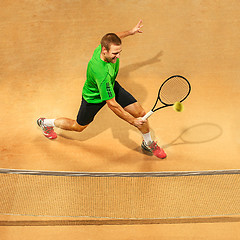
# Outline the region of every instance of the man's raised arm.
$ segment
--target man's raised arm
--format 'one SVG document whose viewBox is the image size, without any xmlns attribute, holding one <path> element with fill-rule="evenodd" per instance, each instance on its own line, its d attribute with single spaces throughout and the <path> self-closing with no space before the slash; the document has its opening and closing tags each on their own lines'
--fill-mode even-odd
<svg viewBox="0 0 240 240">
<path fill-rule="evenodd" d="M 130 30 L 122 32 L 116 33 L 117 34 L 120 39 L 121 37 L 121 39 L 131 35 L 133 35 L 137 33 L 141 33 L 144 32 L 140 29 L 143 27 L 142 22 L 142 20 L 140 20 L 136 26 Z"/>
</svg>

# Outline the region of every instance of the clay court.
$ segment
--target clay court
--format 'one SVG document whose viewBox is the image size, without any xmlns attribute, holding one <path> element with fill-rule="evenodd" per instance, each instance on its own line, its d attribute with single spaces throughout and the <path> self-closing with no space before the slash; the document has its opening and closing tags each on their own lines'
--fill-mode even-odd
<svg viewBox="0 0 240 240">
<path fill-rule="evenodd" d="M 5 0 L 0 11 L 0 110 L 1 137 L 0 152 L 1 169 L 79 172 L 151 172 L 198 171 L 240 169 L 240 131 L 239 118 L 240 74 L 239 39 L 240 5 L 239 1 L 208 0 L 158 1 L 92 1 L 75 0 L 51 1 L 19 1 Z M 123 87 L 133 94 L 147 112 L 155 102 L 158 90 L 163 81 L 172 75 L 178 74 L 186 77 L 192 85 L 192 92 L 184 102 L 184 112 L 178 113 L 170 107 L 157 112 L 149 118 L 152 136 L 165 150 L 168 156 L 163 160 L 142 153 L 141 146 L 142 137 L 138 130 L 119 118 L 106 106 L 98 114 L 92 124 L 82 133 L 72 132 L 56 129 L 59 138 L 52 141 L 44 137 L 36 122 L 39 117 L 54 118 L 65 117 L 76 119 L 81 100 L 82 88 L 85 82 L 87 65 L 102 36 L 109 32 L 118 32 L 129 30 L 141 19 L 143 20 L 143 33 L 123 39 L 119 74 L 117 79 Z M 154 239 L 239 239 L 240 216 L 149 221 L 123 221 L 83 222 L 77 218 L 66 219 L 56 218 L 0 215 L 0 235 L 3 240 L 25 239 L 102 239 Z"/>
</svg>

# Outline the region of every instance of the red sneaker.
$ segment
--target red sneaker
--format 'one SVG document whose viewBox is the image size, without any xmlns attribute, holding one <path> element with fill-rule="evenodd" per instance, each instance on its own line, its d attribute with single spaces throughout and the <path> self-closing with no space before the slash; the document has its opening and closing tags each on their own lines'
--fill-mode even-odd
<svg viewBox="0 0 240 240">
<path fill-rule="evenodd" d="M 163 149 L 158 146 L 157 143 L 158 142 L 151 141 L 153 142 L 149 145 L 146 144 L 144 140 L 143 139 L 142 146 L 141 144 L 142 149 L 147 151 L 150 152 L 157 157 L 162 159 L 166 158 L 167 155 L 166 154 Z"/>
<path fill-rule="evenodd" d="M 41 127 L 43 132 L 44 136 L 50 139 L 54 139 L 57 138 L 57 134 L 54 132 L 53 127 L 49 127 L 45 125 L 44 124 L 44 119 L 46 118 L 39 118 L 37 121 L 38 126 Z"/>
</svg>

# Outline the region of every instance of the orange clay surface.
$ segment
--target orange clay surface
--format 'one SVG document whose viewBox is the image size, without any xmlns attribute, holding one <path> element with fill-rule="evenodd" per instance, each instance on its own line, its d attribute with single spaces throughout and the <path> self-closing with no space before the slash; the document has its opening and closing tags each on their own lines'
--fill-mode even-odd
<svg viewBox="0 0 240 240">
<path fill-rule="evenodd" d="M 240 169 L 240 126 L 239 121 L 240 71 L 239 42 L 240 2 L 235 0 L 225 1 L 195 0 L 175 1 L 170 0 L 158 1 L 112 1 L 54 0 L 20 1 L 6 0 L 1 3 L 0 16 L 0 138 L 0 168 L 56 171 L 121 172 L 197 171 L 206 170 Z M 85 80 L 87 64 L 103 35 L 108 32 L 120 32 L 132 28 L 142 18 L 144 33 L 123 39 L 123 50 L 121 55 L 118 79 L 122 86 L 134 95 L 147 112 L 155 101 L 158 89 L 162 82 L 171 75 L 179 74 L 188 78 L 192 85 L 191 95 L 184 103 L 184 112 L 178 113 L 171 108 L 167 108 L 156 113 L 149 118 L 152 136 L 165 150 L 169 156 L 164 160 L 142 154 L 140 146 L 142 138 L 137 129 L 120 119 L 106 105 L 99 113 L 87 129 L 83 133 L 69 132 L 57 129 L 58 139 L 51 141 L 44 137 L 36 122 L 39 117 L 51 118 L 66 117 L 75 119 L 80 105 L 82 89 Z M 49 218 L 39 218 L 0 216 L 0 238 L 4 240 L 25 239 L 90 239 L 133 240 L 148 239 L 239 239 L 240 218 L 225 218 L 214 220 L 171 222 L 172 224 L 164 222 L 149 224 L 94 225 L 46 226 L 29 226 L 3 226 L 7 223 L 30 221 L 48 222 Z M 178 138 L 187 129 L 192 130 L 184 141 Z"/>
</svg>

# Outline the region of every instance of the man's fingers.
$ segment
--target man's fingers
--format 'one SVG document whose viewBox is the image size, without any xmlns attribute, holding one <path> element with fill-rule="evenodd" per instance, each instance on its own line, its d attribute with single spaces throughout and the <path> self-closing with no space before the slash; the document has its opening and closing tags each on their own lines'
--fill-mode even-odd
<svg viewBox="0 0 240 240">
<path fill-rule="evenodd" d="M 137 25 L 137 31 L 140 33 L 144 33 L 142 32 L 144 31 L 140 30 L 143 26 L 142 22 L 144 21 L 140 20 Z"/>
<path fill-rule="evenodd" d="M 137 25 L 143 24 L 141 23 L 144 21 L 140 20 Z"/>
</svg>

